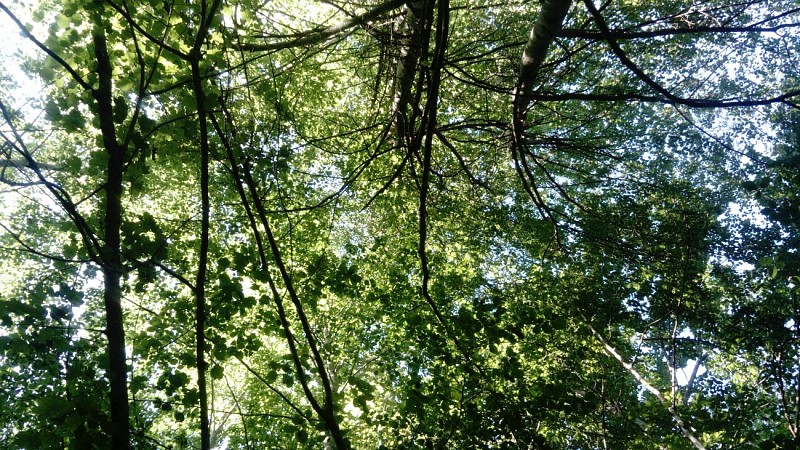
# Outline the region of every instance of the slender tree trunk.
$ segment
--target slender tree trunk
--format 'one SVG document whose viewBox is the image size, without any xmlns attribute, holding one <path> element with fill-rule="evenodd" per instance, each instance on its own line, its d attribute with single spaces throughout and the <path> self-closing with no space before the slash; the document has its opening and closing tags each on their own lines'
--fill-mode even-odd
<svg viewBox="0 0 800 450">
<path fill-rule="evenodd" d="M 202 84 L 202 75 L 200 69 L 200 62 L 202 58 L 201 49 L 207 35 L 210 24 L 222 1 L 216 0 L 210 5 L 204 0 L 201 5 L 201 16 L 202 20 L 191 52 L 188 57 L 191 66 L 192 76 L 192 84 L 196 102 L 199 126 L 201 162 L 200 167 L 201 225 L 201 239 L 199 253 L 198 269 L 195 286 L 196 312 L 196 356 L 199 398 L 200 418 L 201 450 L 209 450 L 211 446 L 211 438 L 206 377 L 206 368 L 205 351 L 206 343 L 205 332 L 206 310 L 206 286 L 208 253 L 209 249 L 210 208 L 209 187 L 209 139 L 205 93 Z"/>
<path fill-rule="evenodd" d="M 121 283 L 122 273 L 120 229 L 122 218 L 122 177 L 124 169 L 125 149 L 117 141 L 113 118 L 112 95 L 112 69 L 107 49 L 107 45 L 102 23 L 98 21 L 93 36 L 97 64 L 98 88 L 92 91 L 98 106 L 98 111 L 104 147 L 108 154 L 107 173 L 105 192 L 104 243 L 101 254 L 104 280 L 104 303 L 106 315 L 106 334 L 108 342 L 111 424 L 112 448 L 123 450 L 130 448 L 130 433 L 127 382 L 127 365 Z"/>
<path fill-rule="evenodd" d="M 209 240 L 210 201 L 209 196 L 209 154 L 208 133 L 205 108 L 204 104 L 205 98 L 201 83 L 201 76 L 199 66 L 199 53 L 197 57 L 193 54 L 191 60 L 191 65 L 200 126 L 201 150 L 201 174 L 200 178 L 201 210 L 201 237 L 198 268 L 195 286 L 196 312 L 196 353 L 201 429 L 201 450 L 210 450 L 210 429 L 206 380 L 205 341 L 206 302 L 205 293 Z"/>
</svg>

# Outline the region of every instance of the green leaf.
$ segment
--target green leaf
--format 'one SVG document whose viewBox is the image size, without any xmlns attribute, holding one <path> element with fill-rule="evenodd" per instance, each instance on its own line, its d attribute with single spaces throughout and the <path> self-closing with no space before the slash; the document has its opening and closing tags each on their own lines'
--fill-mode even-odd
<svg viewBox="0 0 800 450">
<path fill-rule="evenodd" d="M 147 134 L 154 130 L 157 125 L 155 121 L 143 114 L 139 116 L 138 121 L 139 126 L 143 134 Z M 126 107 L 127 109 L 127 104 Z M 127 110 L 126 113 L 127 115 Z"/>
<path fill-rule="evenodd" d="M 45 110 L 46 118 L 52 122 L 59 121 L 62 117 L 60 108 L 53 99 L 50 99 L 46 102 L 44 110 Z"/>
<path fill-rule="evenodd" d="M 128 101 L 123 97 L 114 97 L 113 108 L 113 119 L 115 123 L 123 123 L 129 111 Z"/>
<path fill-rule="evenodd" d="M 72 108 L 66 116 L 62 116 L 62 120 L 61 123 L 63 124 L 65 131 L 70 133 L 75 131 L 82 130 L 85 126 L 85 118 L 81 112 L 76 108 Z"/>
<path fill-rule="evenodd" d="M 209 373 L 212 379 L 216 379 L 215 380 L 223 378 L 224 374 L 224 370 L 222 366 L 220 365 L 215 365 L 210 369 Z"/>
<path fill-rule="evenodd" d="M 70 24 L 70 18 L 60 13 L 56 15 L 56 23 L 60 28 L 65 29 L 69 28 Z"/>
</svg>

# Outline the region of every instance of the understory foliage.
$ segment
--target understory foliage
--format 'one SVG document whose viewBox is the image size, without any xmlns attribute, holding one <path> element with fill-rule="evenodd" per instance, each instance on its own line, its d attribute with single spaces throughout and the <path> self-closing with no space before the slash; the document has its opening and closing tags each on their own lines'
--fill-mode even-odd
<svg viewBox="0 0 800 450">
<path fill-rule="evenodd" d="M 795 0 L 607 1 L 364 0 L 360 2 L 296 0 L 41 0 L 1 0 L 0 14 L 20 48 L 2 53 L 0 81 L 0 449 L 416 449 L 759 449 L 796 448 L 800 431 L 800 84 L 800 10 Z"/>
</svg>

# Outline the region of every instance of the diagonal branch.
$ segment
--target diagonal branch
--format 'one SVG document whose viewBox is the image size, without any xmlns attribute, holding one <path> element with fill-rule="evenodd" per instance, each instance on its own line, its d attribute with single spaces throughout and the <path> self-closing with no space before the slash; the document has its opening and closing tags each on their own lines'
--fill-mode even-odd
<svg viewBox="0 0 800 450">
<path fill-rule="evenodd" d="M 280 250 L 268 219 L 266 210 L 258 194 L 257 186 L 246 160 L 241 171 L 231 145 L 213 114 L 210 114 L 210 119 L 226 151 L 235 185 L 247 215 L 250 226 L 255 237 L 262 270 L 271 291 L 294 365 L 297 376 L 304 393 L 312 408 L 322 420 L 340 449 L 348 448 L 344 435 L 334 413 L 334 398 L 330 374 L 326 368 L 309 320 L 298 296 L 288 270 L 282 259 Z M 268 245 L 273 259 L 280 272 L 281 278 L 298 315 L 308 345 L 311 351 L 324 392 L 325 401 L 324 405 L 320 405 L 310 388 L 286 311 L 275 282 L 269 272 L 266 244 Z M 256 221 L 256 213 L 267 241 L 265 244 Z M 245 186 L 251 197 L 255 212 L 250 205 Z"/>
<path fill-rule="evenodd" d="M 146 30 L 135 20 L 133 18 L 127 9 L 122 7 L 111 0 L 106 0 L 107 3 L 125 19 L 129 26 L 140 32 L 145 38 L 159 47 L 159 52 L 163 49 L 168 51 L 181 59 L 188 60 L 189 55 L 176 48 L 171 46 L 166 43 L 166 37 L 169 30 L 169 26 L 165 29 L 163 37 L 160 39 L 152 35 Z M 169 13 L 171 16 L 172 12 Z"/>
<path fill-rule="evenodd" d="M 252 178 L 248 176 L 249 170 L 247 161 L 244 168 L 245 174 L 239 168 L 239 163 L 234 155 L 234 151 L 214 115 L 209 115 L 215 130 L 220 138 L 227 155 L 235 187 L 240 198 L 256 243 L 256 248 L 262 272 L 268 284 L 273 297 L 281 324 L 294 365 L 298 380 L 309 403 L 318 415 L 323 416 L 323 410 L 310 389 L 306 380 L 304 367 L 296 347 L 296 341 L 289 322 L 280 293 L 278 291 L 275 281 L 269 272 L 267 252 L 262 236 L 258 226 L 253 208 L 245 190 L 245 183 L 254 200 L 258 202 L 258 194 L 255 186 L 249 182 Z M 262 214 L 263 208 L 258 210 L 260 220 L 266 220 L 266 215 Z"/>
<path fill-rule="evenodd" d="M 626 361 L 590 323 L 584 314 L 580 311 L 580 315 L 584 323 L 602 346 L 605 352 L 610 356 L 619 362 L 622 367 L 638 381 L 643 388 L 655 396 L 666 408 L 684 435 L 693 445 L 697 450 L 706 450 L 701 441 L 697 438 L 692 430 L 683 419 L 677 410 L 665 396 L 656 388 L 647 381 L 635 368 L 632 364 Z"/>
<path fill-rule="evenodd" d="M 793 103 L 800 95 L 800 90 L 792 90 L 773 97 L 750 99 L 694 99 L 677 102 L 673 99 L 668 99 L 663 96 L 649 95 L 634 92 L 626 93 L 605 93 L 601 92 L 593 93 L 568 92 L 564 93 L 555 93 L 541 92 L 533 93 L 531 97 L 532 101 L 551 102 L 559 102 L 569 100 L 607 102 L 616 102 L 635 101 L 647 103 L 662 103 L 667 104 L 680 103 L 686 106 L 699 109 L 722 108 L 735 108 L 761 106 L 780 103 L 797 108 Z"/>
<path fill-rule="evenodd" d="M 24 37 L 32 42 L 65 69 L 80 86 L 87 90 L 91 90 L 92 86 L 87 82 L 62 58 L 60 56 L 37 39 L 32 34 L 12 12 L 0 1 L 0 10 L 6 13 L 17 26 Z"/>
<path fill-rule="evenodd" d="M 33 171 L 37 179 L 56 200 L 74 223 L 92 260 L 101 263 L 101 257 L 100 253 L 102 246 L 91 227 L 81 213 L 77 210 L 77 205 L 60 185 L 47 179 L 43 173 L 38 163 L 26 147 L 21 135 L 14 124 L 10 113 L 4 104 L 0 99 L 0 113 L 10 128 L 16 142 L 3 135 L 7 145 L 18 153 L 23 159 L 27 167 Z"/>
<path fill-rule="evenodd" d="M 94 262 L 90 259 L 69 259 L 49 254 L 38 250 L 30 245 L 17 233 L 12 230 L 4 224 L 0 223 L 0 227 L 15 241 L 21 246 L 18 248 L 1 246 L 0 250 L 8 251 L 23 252 L 31 254 L 48 260 L 66 263 L 87 263 Z"/>
<path fill-rule="evenodd" d="M 235 357 L 246 369 L 269 389 L 276 394 L 292 409 L 301 417 L 310 422 L 310 418 L 306 416 L 304 412 L 285 394 L 279 390 L 250 365 L 241 357 Z"/>
<path fill-rule="evenodd" d="M 288 269 L 282 258 L 280 249 L 267 217 L 265 209 L 257 192 L 255 181 L 249 168 L 245 166 L 244 172 L 245 180 L 253 198 L 254 205 L 268 242 L 273 259 L 280 273 L 284 286 L 297 313 L 307 343 L 311 352 L 323 389 L 325 400 L 324 407 L 320 408 L 318 404 L 315 409 L 325 423 L 327 429 L 340 449 L 348 448 L 343 432 L 334 412 L 334 399 L 330 375 L 324 362 L 308 318 L 296 290 Z M 287 335 L 298 375 L 307 397 L 314 407 L 313 397 L 305 380 L 298 354 L 291 340 L 291 336 Z M 288 324 L 284 315 L 282 319 L 284 328 L 288 331 Z M 277 294 L 274 283 L 270 283 L 273 291 L 273 295 Z M 263 271 L 267 272 L 266 266 Z"/>
</svg>

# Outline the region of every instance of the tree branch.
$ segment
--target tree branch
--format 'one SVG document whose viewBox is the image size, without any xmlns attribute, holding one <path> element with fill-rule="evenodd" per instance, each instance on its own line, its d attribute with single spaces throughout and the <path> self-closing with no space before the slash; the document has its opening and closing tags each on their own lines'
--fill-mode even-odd
<svg viewBox="0 0 800 450">
<path fill-rule="evenodd" d="M 316 29 L 290 36 L 281 36 L 291 40 L 285 41 L 259 44 L 253 43 L 238 43 L 232 45 L 236 50 L 259 51 L 280 50 L 316 44 L 357 25 L 363 24 L 405 4 L 406 0 L 388 0 L 388 1 L 366 12 L 324 29 Z"/>
<path fill-rule="evenodd" d="M 102 247 L 90 226 L 78 210 L 76 204 L 62 187 L 46 178 L 42 172 L 38 163 L 27 148 L 17 128 L 14 124 L 10 113 L 4 103 L 0 99 L 0 112 L 11 129 L 15 142 L 3 134 L 6 143 L 24 159 L 26 166 L 32 170 L 39 181 L 56 200 L 74 223 L 80 234 L 91 259 L 99 263 L 103 260 L 98 254 Z"/>
<path fill-rule="evenodd" d="M 0 1 L 0 10 L 6 13 L 17 26 L 21 33 L 28 39 L 65 69 L 80 86 L 87 90 L 92 90 L 92 86 L 87 82 L 62 58 L 56 53 L 46 46 L 32 35 L 17 17 Z"/>
<path fill-rule="evenodd" d="M 612 51 L 624 66 L 632 72 L 649 87 L 663 96 L 670 103 L 702 108 L 715 107 L 750 106 L 756 106 L 779 102 L 794 106 L 788 101 L 799 95 L 800 91 L 796 90 L 779 96 L 772 99 L 735 101 L 694 99 L 680 97 L 672 93 L 649 76 L 633 62 L 621 48 L 612 34 L 604 18 L 594 5 L 592 0 L 584 0 L 587 9 L 594 20 Z"/>
<path fill-rule="evenodd" d="M 165 43 L 165 39 L 169 29 L 169 24 L 164 32 L 164 38 L 159 39 L 149 33 L 136 21 L 135 21 L 127 10 L 121 7 L 111 0 L 105 0 L 109 5 L 122 16 L 131 27 L 138 31 L 148 40 L 157 45 L 160 49 L 164 49 L 184 60 L 188 60 L 189 55 Z"/>
<path fill-rule="evenodd" d="M 614 102 L 637 101 L 649 103 L 675 104 L 676 100 L 661 96 L 647 95 L 639 93 L 579 93 L 575 92 L 559 93 L 552 93 L 543 92 L 531 94 L 531 101 L 556 102 L 572 100 L 581 101 L 591 101 Z M 793 90 L 777 96 L 759 99 L 691 99 L 684 102 L 676 102 L 686 106 L 699 109 L 722 108 L 735 108 L 761 106 L 779 103 L 787 104 L 796 107 L 791 102 L 800 96 L 800 90 Z"/>
<path fill-rule="evenodd" d="M 590 323 L 583 312 L 579 312 L 584 323 L 602 346 L 605 352 L 620 363 L 620 365 L 640 383 L 643 388 L 652 394 L 664 405 L 679 427 L 684 435 L 693 445 L 697 450 L 705 450 L 704 446 L 680 415 L 677 410 L 665 396 L 656 388 L 652 385 L 629 363 L 622 357 Z"/>
<path fill-rule="evenodd" d="M 800 27 L 800 23 L 792 23 L 778 25 L 771 27 L 747 26 L 738 27 L 706 26 L 702 26 L 687 28 L 676 28 L 647 31 L 635 31 L 609 30 L 608 35 L 604 35 L 603 30 L 563 29 L 558 33 L 558 37 L 569 38 L 578 38 L 598 40 L 610 37 L 616 40 L 622 40 L 645 39 L 659 37 L 701 34 L 744 33 L 774 33 L 781 30 Z"/>
</svg>

